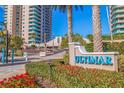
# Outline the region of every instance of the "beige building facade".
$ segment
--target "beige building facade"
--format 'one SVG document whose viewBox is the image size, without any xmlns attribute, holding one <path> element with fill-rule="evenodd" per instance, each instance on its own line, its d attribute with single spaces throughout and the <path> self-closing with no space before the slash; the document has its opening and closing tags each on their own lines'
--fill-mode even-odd
<svg viewBox="0 0 124 93">
<path fill-rule="evenodd" d="M 24 45 L 29 46 L 34 45 L 38 46 L 41 43 L 45 41 L 43 40 L 49 41 L 51 37 L 52 27 L 52 13 L 51 6 L 32 5 L 7 5 L 9 6 L 5 6 L 5 21 L 7 24 L 7 29 L 10 35 L 17 35 L 23 38 L 24 40 Z M 47 36 L 44 38 L 44 33 Z"/>
</svg>

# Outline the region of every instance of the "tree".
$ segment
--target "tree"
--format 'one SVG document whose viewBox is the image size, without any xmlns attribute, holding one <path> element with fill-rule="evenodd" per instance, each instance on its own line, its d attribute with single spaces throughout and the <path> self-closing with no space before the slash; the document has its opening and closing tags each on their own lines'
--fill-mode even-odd
<svg viewBox="0 0 124 93">
<path fill-rule="evenodd" d="M 92 12 L 93 27 L 93 38 L 94 48 L 94 52 L 102 52 L 103 50 L 102 37 L 101 25 L 100 18 L 100 7 L 98 5 L 94 5 L 92 6 L 92 10 L 93 14 Z"/>
<path fill-rule="evenodd" d="M 83 39 L 81 35 L 79 34 L 73 34 L 72 37 L 74 42 L 80 42 L 80 44 L 84 46 L 86 43 Z M 65 35 L 63 39 L 61 44 L 61 48 L 67 48 L 68 46 L 68 37 Z"/>
<path fill-rule="evenodd" d="M 21 37 L 13 35 L 12 35 L 10 39 L 11 39 L 10 42 L 11 40 L 10 45 L 10 47 L 16 49 L 14 50 L 21 49 L 24 41 Z"/>
<path fill-rule="evenodd" d="M 71 5 L 56 5 L 58 6 L 54 6 L 52 7 L 56 9 L 57 7 L 60 11 L 65 12 L 67 10 L 68 24 L 68 42 L 72 42 L 72 10 L 73 6 Z M 75 8 L 78 9 L 78 8 L 82 9 L 82 6 L 77 6 L 76 4 Z"/>
<path fill-rule="evenodd" d="M 87 37 L 92 43 L 93 41 L 93 35 L 92 34 L 88 34 Z"/>
<path fill-rule="evenodd" d="M 1 49 L 2 48 L 6 46 L 4 45 L 6 45 L 4 41 L 5 41 L 6 37 L 5 31 L 3 30 L 4 31 L 0 31 L 0 51 Z"/>
</svg>

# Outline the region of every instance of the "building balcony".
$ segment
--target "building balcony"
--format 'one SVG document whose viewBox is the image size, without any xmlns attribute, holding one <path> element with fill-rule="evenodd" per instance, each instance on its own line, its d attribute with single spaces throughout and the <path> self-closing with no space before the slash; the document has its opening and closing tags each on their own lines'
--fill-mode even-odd
<svg viewBox="0 0 124 93">
<path fill-rule="evenodd" d="M 120 14 L 112 16 L 112 19 L 120 18 L 124 18 L 124 15 L 118 15 Z"/>
<path fill-rule="evenodd" d="M 33 15 L 29 17 L 29 20 L 35 20 L 41 22 L 41 18 L 38 17 L 34 15 Z"/>
<path fill-rule="evenodd" d="M 41 21 L 39 21 L 35 19 L 30 19 L 29 22 L 29 24 L 39 24 L 37 25 L 41 26 Z"/>
<path fill-rule="evenodd" d="M 35 30 L 40 31 L 42 29 L 35 27 L 29 27 L 29 30 Z"/>
</svg>

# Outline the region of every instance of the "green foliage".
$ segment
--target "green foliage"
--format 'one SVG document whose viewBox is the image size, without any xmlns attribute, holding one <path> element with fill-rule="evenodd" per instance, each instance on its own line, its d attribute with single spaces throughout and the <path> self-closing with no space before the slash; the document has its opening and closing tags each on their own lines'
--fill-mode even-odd
<svg viewBox="0 0 124 93">
<path fill-rule="evenodd" d="M 69 55 L 67 54 L 65 54 L 63 58 L 64 64 L 68 64 L 67 65 L 69 64 Z"/>
<path fill-rule="evenodd" d="M 119 43 L 117 42 L 112 42 L 114 43 L 106 42 L 108 43 L 103 43 L 103 51 L 106 52 L 119 52 L 119 54 L 124 54 L 124 42 Z M 88 52 L 93 52 L 93 43 L 87 43 L 89 44 L 85 44 L 85 47 Z"/>
<path fill-rule="evenodd" d="M 124 34 L 116 34 L 114 35 L 113 36 L 114 41 L 115 40 L 124 39 Z M 109 35 L 102 35 L 102 39 L 105 40 L 111 40 L 111 36 Z M 86 36 L 88 37 L 87 38 L 92 42 L 93 42 L 93 36 L 94 35 L 90 34 Z"/>
<path fill-rule="evenodd" d="M 85 45 L 86 43 L 83 39 L 83 37 L 79 34 L 73 34 L 72 37 L 72 41 L 75 42 L 80 42 L 82 44 L 80 45 Z M 61 48 L 67 48 L 68 46 L 68 38 L 66 34 L 63 39 L 61 44 Z"/>
<path fill-rule="evenodd" d="M 88 37 L 87 38 L 92 42 L 93 42 L 93 36 L 94 35 L 90 34 L 86 36 Z"/>
<path fill-rule="evenodd" d="M 103 40 L 111 40 L 111 37 L 108 35 L 104 35 L 102 36 Z"/>
<path fill-rule="evenodd" d="M 89 44 L 85 44 L 85 47 L 88 52 L 93 52 L 93 43 L 87 43 Z"/>
<path fill-rule="evenodd" d="M 10 42 L 10 47 L 15 49 L 15 50 L 23 48 L 22 47 L 23 43 L 23 39 L 21 37 L 12 35 L 10 39 L 11 39 Z"/>
<path fill-rule="evenodd" d="M 65 37 L 62 39 L 61 48 L 64 48 L 68 47 L 68 41 L 67 37 Z"/>
<path fill-rule="evenodd" d="M 120 72 L 124 72 L 124 55 L 119 55 L 118 58 L 119 70 Z"/>
<path fill-rule="evenodd" d="M 119 52 L 120 54 L 124 54 L 124 42 L 118 43 L 119 42 L 115 42 L 111 43 L 104 43 L 103 47 L 104 51 L 109 52 L 114 52 L 112 51 L 116 52 Z"/>
<path fill-rule="evenodd" d="M 18 36 L 12 35 L 11 36 L 9 35 L 8 39 L 8 43 L 9 49 L 14 48 L 15 50 L 23 48 L 22 47 L 23 43 L 23 39 L 22 38 Z M 6 33 L 7 32 L 4 31 L 0 32 L 0 38 L 3 38 L 3 40 L 0 45 L 0 49 L 6 46 Z"/>
<path fill-rule="evenodd" d="M 84 69 L 80 67 L 67 65 L 63 64 L 59 64 L 61 63 L 59 62 L 63 60 L 54 60 L 52 64 L 51 65 L 51 78 L 50 80 L 56 84 L 58 86 L 56 87 L 69 88 L 83 88 L 81 87 L 88 88 L 99 88 L 97 87 L 104 88 L 108 88 L 112 87 L 113 88 L 124 87 L 124 82 L 123 84 L 124 79 L 124 75 L 123 72 L 114 72 L 102 70 L 92 69 Z M 26 64 L 26 69 L 29 73 L 31 75 L 35 75 L 44 79 L 49 79 L 49 66 L 46 62 L 40 62 L 36 63 L 37 62 L 33 63 Z M 122 58 L 123 58 L 122 56 L 119 60 Z M 120 71 L 122 71 L 121 69 Z"/>
<path fill-rule="evenodd" d="M 112 36 L 114 37 L 113 38 L 117 40 L 120 39 L 124 39 L 124 34 L 116 34 Z"/>
<path fill-rule="evenodd" d="M 80 34 L 76 33 L 77 34 L 73 34 L 72 39 L 73 42 L 80 42 L 81 45 L 85 45 L 86 43 L 83 39 L 83 38 Z"/>
</svg>

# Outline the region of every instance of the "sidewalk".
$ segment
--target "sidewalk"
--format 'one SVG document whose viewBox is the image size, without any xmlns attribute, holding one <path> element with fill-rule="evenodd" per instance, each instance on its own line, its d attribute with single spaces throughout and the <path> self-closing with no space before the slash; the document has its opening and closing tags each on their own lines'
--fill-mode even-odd
<svg viewBox="0 0 124 93">
<path fill-rule="evenodd" d="M 18 64 L 20 65 L 16 65 L 6 66 L 0 67 L 0 80 L 4 79 L 5 78 L 9 78 L 9 77 L 17 75 L 22 74 L 26 72 L 25 69 L 25 64 Z"/>
</svg>

